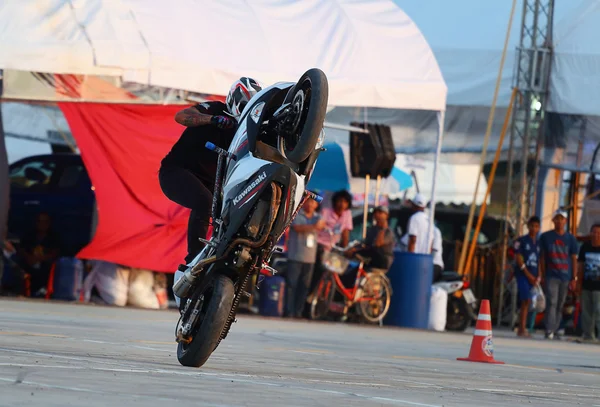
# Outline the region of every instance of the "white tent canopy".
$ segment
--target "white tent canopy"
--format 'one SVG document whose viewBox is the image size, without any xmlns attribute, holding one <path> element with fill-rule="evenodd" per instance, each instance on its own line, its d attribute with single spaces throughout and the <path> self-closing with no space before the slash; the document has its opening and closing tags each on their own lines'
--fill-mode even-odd
<svg viewBox="0 0 600 407">
<path fill-rule="evenodd" d="M 443 151 L 443 161 L 458 163 L 478 163 L 491 103 L 511 6 L 511 1 L 455 0 L 429 0 L 426 7 L 412 0 L 394 0 L 418 26 L 432 48 L 448 86 L 445 137 Z M 548 111 L 586 116 L 585 136 L 587 140 L 600 142 L 600 105 L 597 101 L 600 90 L 600 25 L 600 2 L 593 0 L 555 1 L 554 25 L 553 29 L 554 57 L 551 72 Z M 397 153 L 432 153 L 437 134 L 437 122 L 435 113 L 423 111 L 397 111 L 378 109 L 368 109 L 370 120 L 391 126 Z M 495 150 L 513 85 L 516 51 L 519 41 L 523 2 L 519 2 L 515 13 L 501 85 L 489 148 Z M 334 108 L 327 120 L 339 123 L 361 120 L 364 113 L 356 108 Z M 328 134 L 336 140 L 346 139 L 347 133 L 335 131 Z M 581 133 L 578 128 L 567 132 L 570 140 L 577 140 Z M 576 152 L 577 141 L 566 144 Z M 590 151 L 583 151 L 591 155 L 596 145 L 592 142 Z M 508 149 L 509 137 L 506 137 L 503 149 Z M 494 154 L 488 154 L 490 160 Z"/>
<path fill-rule="evenodd" d="M 512 1 L 455 0 L 450 2 L 445 0 L 428 0 L 428 8 L 411 0 L 394 0 L 420 28 L 430 45 L 440 66 L 449 90 L 447 104 L 454 106 L 490 106 L 492 98 Z M 551 84 L 549 110 L 559 113 L 595 115 L 600 116 L 600 104 L 596 103 L 600 88 L 600 44 L 597 40 L 600 36 L 600 3 L 596 0 L 571 0 L 567 1 L 555 1 L 553 32 L 554 57 L 551 73 Z M 497 106 L 506 107 L 509 102 L 520 35 L 523 2 L 519 2 L 515 13 Z"/>
<path fill-rule="evenodd" d="M 600 36 L 600 3 L 596 0 L 555 1 L 555 18 L 553 38 L 555 56 L 553 62 L 550 80 L 550 98 L 548 110 L 559 113 L 595 116 L 600 116 L 600 105 L 597 100 L 600 93 L 600 44 L 598 40 Z M 596 133 L 595 137 L 600 141 L 600 133 Z"/>
<path fill-rule="evenodd" d="M 282 81 L 296 81 L 307 68 L 318 67 L 325 72 L 329 81 L 329 101 L 330 105 L 438 111 L 437 153 L 433 174 L 432 213 L 435 205 L 435 176 L 442 139 L 447 89 L 434 55 L 419 29 L 403 11 L 390 0 L 252 0 L 195 1 L 133 0 L 20 0 L 0 3 L 0 69 L 55 73 L 121 76 L 127 81 L 210 94 L 222 94 L 239 76 L 251 76 L 267 84 Z M 428 232 L 432 233 L 433 217 Z"/>
<path fill-rule="evenodd" d="M 446 104 L 446 87 L 433 53 L 418 28 L 404 12 L 390 0 L 314 0 L 246 1 L 242 0 L 206 1 L 179 0 L 175 3 L 162 0 L 19 0 L 0 3 L 0 68 L 40 72 L 123 76 L 126 81 L 211 94 L 222 94 L 236 78 L 243 75 L 252 76 L 268 84 L 280 81 L 295 81 L 308 68 L 319 67 L 327 74 L 330 86 L 330 104 L 340 106 L 361 106 L 442 111 Z"/>
<path fill-rule="evenodd" d="M 479 164 L 464 165 L 442 164 L 438 168 L 435 196 L 438 203 L 449 205 L 471 204 L 473 198 L 473 191 L 478 178 Z M 411 155 L 396 154 L 395 167 L 413 176 L 413 186 L 403 191 L 398 191 L 398 183 L 391 178 L 383 181 L 381 187 L 382 193 L 388 194 L 390 198 L 397 199 L 405 196 L 411 198 L 417 191 L 427 197 L 431 196 L 433 184 L 432 183 L 434 167 L 434 162 L 427 160 L 423 160 Z M 481 205 L 484 201 L 487 184 L 485 177 L 480 177 L 478 194 L 475 201 L 477 205 Z M 352 178 L 350 182 L 351 190 L 359 193 L 364 191 L 364 181 Z"/>
</svg>

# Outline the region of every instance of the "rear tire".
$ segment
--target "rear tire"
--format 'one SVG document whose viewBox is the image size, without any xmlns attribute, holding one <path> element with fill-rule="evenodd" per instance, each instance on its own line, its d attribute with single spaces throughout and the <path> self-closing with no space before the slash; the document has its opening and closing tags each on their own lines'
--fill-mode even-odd
<svg viewBox="0 0 600 407">
<path fill-rule="evenodd" d="M 303 98 L 302 108 L 300 114 L 298 126 L 300 129 L 300 134 L 296 133 L 289 136 L 295 138 L 295 144 L 285 136 L 283 140 L 283 148 L 287 158 L 292 162 L 299 164 L 306 160 L 314 150 L 322 130 L 327 110 L 328 94 L 328 82 L 325 74 L 320 69 L 314 68 L 307 71 L 299 80 L 289 92 L 285 102 L 292 103 L 292 107 L 298 101 L 298 97 Z"/>
<path fill-rule="evenodd" d="M 332 276 L 327 273 L 320 281 L 311 302 L 310 311 L 310 316 L 312 320 L 318 320 L 325 319 L 329 313 L 329 309 L 336 290 L 335 282 Z"/>
<path fill-rule="evenodd" d="M 362 318 L 369 323 L 377 323 L 384 319 L 388 312 L 390 307 L 392 291 L 390 282 L 384 274 L 373 272 L 371 272 L 363 288 L 363 296 L 370 297 L 376 294 L 377 299 L 370 301 L 359 301 L 357 307 Z"/>
<path fill-rule="evenodd" d="M 231 279 L 224 275 L 218 275 L 215 279 L 212 290 L 212 294 L 207 304 L 203 305 L 203 311 L 205 310 L 204 318 L 200 321 L 200 325 L 193 337 L 192 341 L 188 344 L 179 343 L 177 349 L 177 356 L 181 365 L 191 367 L 201 367 L 208 359 L 217 346 L 221 335 L 232 307 L 235 293 L 234 285 Z"/>
</svg>

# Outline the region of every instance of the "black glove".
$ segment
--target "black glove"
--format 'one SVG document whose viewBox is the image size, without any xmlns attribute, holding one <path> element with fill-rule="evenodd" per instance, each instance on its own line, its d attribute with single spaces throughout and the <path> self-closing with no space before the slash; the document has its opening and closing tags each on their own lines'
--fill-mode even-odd
<svg viewBox="0 0 600 407">
<path fill-rule="evenodd" d="M 226 116 L 222 116 L 218 115 L 220 116 L 212 116 L 211 120 L 211 124 L 220 129 L 230 129 L 234 128 L 236 124 L 237 124 L 235 120 Z"/>
</svg>

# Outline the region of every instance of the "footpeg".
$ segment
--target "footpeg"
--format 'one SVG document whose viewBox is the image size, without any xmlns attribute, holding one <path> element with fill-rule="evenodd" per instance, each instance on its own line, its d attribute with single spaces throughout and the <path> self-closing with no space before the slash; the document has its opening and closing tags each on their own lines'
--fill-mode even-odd
<svg viewBox="0 0 600 407">
<path fill-rule="evenodd" d="M 273 276 L 279 272 L 275 269 L 263 263 L 262 270 L 266 271 L 270 273 L 270 276 Z M 263 274 L 265 274 L 264 272 Z"/>
<path fill-rule="evenodd" d="M 203 238 L 198 238 L 198 240 L 206 245 L 211 247 L 216 248 L 217 246 L 214 242 L 207 240 Z"/>
</svg>

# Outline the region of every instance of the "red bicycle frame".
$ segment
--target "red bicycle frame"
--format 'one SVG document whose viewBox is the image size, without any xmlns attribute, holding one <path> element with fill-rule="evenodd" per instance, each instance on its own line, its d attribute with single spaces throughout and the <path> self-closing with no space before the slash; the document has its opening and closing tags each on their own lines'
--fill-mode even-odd
<svg viewBox="0 0 600 407">
<path fill-rule="evenodd" d="M 361 296 L 359 299 L 355 299 L 356 294 L 359 289 L 359 282 L 362 277 L 368 279 L 369 275 L 362 266 L 360 266 L 353 286 L 349 288 L 346 287 L 341 280 L 339 274 L 330 272 L 333 276 L 333 280 L 335 281 L 336 289 L 345 297 L 346 301 L 352 303 L 356 302 L 369 301 L 376 300 L 372 297 Z M 330 283 L 331 279 L 327 283 L 328 285 L 325 291 L 325 299 L 329 296 L 331 288 Z"/>
</svg>

